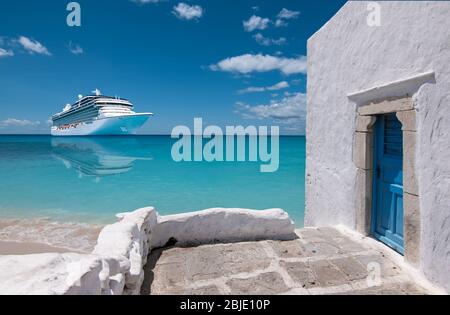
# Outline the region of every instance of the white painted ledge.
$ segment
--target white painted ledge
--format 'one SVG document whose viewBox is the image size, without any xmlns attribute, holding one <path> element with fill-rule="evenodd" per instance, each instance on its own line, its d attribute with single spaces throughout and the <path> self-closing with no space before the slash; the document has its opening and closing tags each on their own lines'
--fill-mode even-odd
<svg viewBox="0 0 450 315">
<path fill-rule="evenodd" d="M 395 81 L 385 83 L 366 89 L 350 93 L 347 95 L 348 99 L 360 105 L 363 105 L 371 101 L 376 101 L 391 98 L 410 96 L 416 93 L 423 84 L 428 83 L 435 83 L 435 75 L 434 71 L 430 71 L 421 73 Z"/>
<path fill-rule="evenodd" d="M 50 295 L 79 294 L 96 295 L 101 294 L 102 286 L 102 281 L 100 274 L 103 268 L 103 263 L 101 258 L 95 255 L 68 253 L 61 254 L 55 253 L 47 253 L 43 254 L 23 255 L 14 255 L 0 256 L 0 294 L 17 295 Z"/>
<path fill-rule="evenodd" d="M 201 211 L 159 217 L 158 221 L 152 241 L 152 248 L 164 246 L 171 239 L 176 240 L 177 244 L 181 246 L 220 242 L 228 242 L 251 241 L 261 239 L 274 239 L 283 240 L 295 238 L 295 225 L 286 212 L 281 209 L 256 210 L 245 209 L 214 208 Z"/>
</svg>

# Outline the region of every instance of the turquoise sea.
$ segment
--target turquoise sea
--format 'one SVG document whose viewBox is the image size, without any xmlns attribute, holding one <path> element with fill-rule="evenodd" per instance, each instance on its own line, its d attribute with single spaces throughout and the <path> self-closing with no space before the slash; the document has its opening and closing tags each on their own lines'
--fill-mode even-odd
<svg viewBox="0 0 450 315">
<path fill-rule="evenodd" d="M 285 209 L 300 228 L 303 224 L 304 206 L 305 153 L 305 137 L 280 137 L 280 163 L 278 171 L 271 173 L 260 173 L 260 165 L 264 162 L 174 162 L 171 156 L 172 145 L 176 140 L 166 136 L 88 137 L 60 138 L 41 136 L 0 135 L 0 218 L 45 218 L 62 222 L 108 223 L 115 220 L 114 214 L 129 211 L 146 206 L 155 206 L 160 214 L 170 214 L 200 210 L 213 207 L 235 207 L 257 209 L 264 209 L 276 207 Z"/>
</svg>

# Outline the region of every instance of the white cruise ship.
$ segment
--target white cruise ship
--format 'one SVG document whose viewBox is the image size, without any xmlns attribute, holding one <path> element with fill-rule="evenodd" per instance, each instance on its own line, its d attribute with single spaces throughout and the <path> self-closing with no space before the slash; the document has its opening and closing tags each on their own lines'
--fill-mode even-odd
<svg viewBox="0 0 450 315">
<path fill-rule="evenodd" d="M 101 95 L 100 91 L 96 88 L 95 95 L 83 96 L 79 96 L 79 99 L 74 105 L 66 105 L 63 111 L 52 116 L 52 123 L 51 134 L 54 136 L 76 136 L 99 135 L 123 135 L 136 134 L 137 130 L 148 120 L 152 113 L 134 113 L 132 103 L 125 99 Z"/>
</svg>

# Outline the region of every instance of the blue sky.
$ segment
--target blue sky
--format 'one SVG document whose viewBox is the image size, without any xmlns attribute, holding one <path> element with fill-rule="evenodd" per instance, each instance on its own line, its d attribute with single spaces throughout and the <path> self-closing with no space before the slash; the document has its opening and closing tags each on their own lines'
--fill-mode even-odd
<svg viewBox="0 0 450 315">
<path fill-rule="evenodd" d="M 304 134 L 306 78 L 306 40 L 338 11 L 345 1 L 317 0 L 313 1 L 213 0 L 174 1 L 170 0 L 80 0 L 81 12 L 81 27 L 70 27 L 66 24 L 68 0 L 10 1 L 0 2 L 0 133 L 49 133 L 48 119 L 51 115 L 61 110 L 65 104 L 74 102 L 79 94 L 87 95 L 97 87 L 105 95 L 116 95 L 131 100 L 138 112 L 154 111 L 155 115 L 140 131 L 147 134 L 169 134 L 176 125 L 192 126 L 194 117 L 202 117 L 204 124 L 225 125 L 279 125 L 283 134 Z"/>
</svg>

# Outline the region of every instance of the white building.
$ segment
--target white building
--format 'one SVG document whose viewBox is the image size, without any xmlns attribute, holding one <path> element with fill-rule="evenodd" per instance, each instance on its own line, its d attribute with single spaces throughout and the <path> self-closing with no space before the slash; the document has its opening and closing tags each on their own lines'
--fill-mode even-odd
<svg viewBox="0 0 450 315">
<path fill-rule="evenodd" d="M 377 2 L 349 2 L 308 41 L 307 161 L 306 180 L 306 203 L 305 226 L 324 226 L 341 224 L 377 239 L 404 255 L 407 262 L 418 269 L 432 282 L 450 291 L 450 2 L 381 1 Z"/>
</svg>

